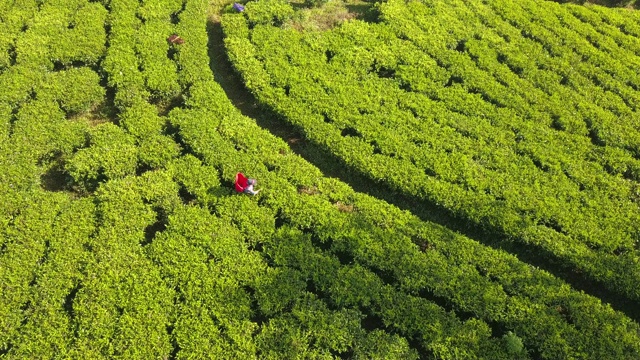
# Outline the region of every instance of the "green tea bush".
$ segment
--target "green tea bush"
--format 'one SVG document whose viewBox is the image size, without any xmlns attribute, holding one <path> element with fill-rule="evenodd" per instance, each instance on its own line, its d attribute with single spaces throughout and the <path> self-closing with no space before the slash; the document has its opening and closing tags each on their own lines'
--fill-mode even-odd
<svg viewBox="0 0 640 360">
<path fill-rule="evenodd" d="M 354 350 L 354 358 L 382 360 L 387 359 L 401 359 L 414 360 L 419 359 L 419 354 L 413 349 L 409 345 L 406 338 L 394 334 L 390 334 L 381 330 L 375 329 L 367 334 L 359 343 Z"/>
<path fill-rule="evenodd" d="M 174 14 L 178 13 L 182 8 L 185 1 L 183 0 L 155 0 L 153 1 L 145 1 L 141 3 L 137 11 L 138 16 L 148 21 L 151 20 L 158 20 L 169 24 L 170 17 Z"/>
<path fill-rule="evenodd" d="M 12 110 L 10 105 L 5 103 L 0 103 L 0 142 L 7 142 L 10 132 L 12 119 Z"/>
<path fill-rule="evenodd" d="M 162 209 L 162 215 L 165 216 L 174 212 L 176 208 L 180 206 L 181 202 L 178 194 L 179 190 L 179 185 L 173 179 L 172 174 L 168 171 L 158 170 L 160 171 L 148 171 L 140 176 L 135 178 L 135 186 L 142 199 L 146 202 L 150 204 L 156 209 Z M 159 220 L 165 221 L 168 219 L 160 219 Z"/>
<path fill-rule="evenodd" d="M 139 55 L 141 71 L 145 79 L 146 86 L 153 96 L 157 98 L 167 98 L 175 95 L 181 90 L 178 81 L 176 63 L 167 57 L 170 46 L 167 41 L 167 37 L 174 33 L 174 26 L 170 23 L 166 21 L 154 20 L 149 20 L 143 24 L 137 33 L 136 50 Z"/>
<path fill-rule="evenodd" d="M 80 67 L 46 74 L 42 84 L 37 90 L 37 98 L 52 99 L 57 100 L 62 108 L 68 113 L 76 113 L 88 110 L 104 101 L 105 90 L 100 84 L 100 76 L 88 67 Z"/>
<path fill-rule="evenodd" d="M 329 0 L 305 0 L 304 3 L 306 6 L 311 7 L 320 7 L 325 4 L 329 2 Z"/>
<path fill-rule="evenodd" d="M 134 138 L 112 123 L 105 123 L 97 126 L 88 132 L 88 147 L 78 150 L 69 160 L 65 166 L 66 171 L 70 174 L 76 184 L 84 189 L 94 189 L 100 181 L 122 178 L 135 173 L 138 162 L 138 150 L 135 145 Z"/>
<path fill-rule="evenodd" d="M 3 330 L 0 334 L 0 348 L 7 349 L 12 340 L 16 338 L 24 321 L 29 318 L 33 309 L 29 304 L 34 300 L 31 285 L 37 279 L 39 263 L 46 253 L 51 242 L 55 242 L 54 235 L 60 235 L 54 229 L 56 214 L 61 213 L 70 200 L 62 194 L 48 194 L 41 191 L 26 194 L 22 193 L 19 200 L 20 210 L 10 217 L 14 220 L 4 224 L 0 230 L 3 250 L 0 254 L 0 307 L 0 326 Z"/>
<path fill-rule="evenodd" d="M 180 154 L 180 146 L 169 137 L 162 135 L 151 135 L 138 141 L 138 156 L 140 165 L 152 169 L 164 168 L 172 159 L 177 158 Z"/>
<path fill-rule="evenodd" d="M 52 155 L 55 153 L 70 153 L 74 147 L 81 146 L 84 141 L 84 135 L 71 131 L 67 132 L 64 130 L 73 130 L 74 124 L 67 124 L 64 113 L 55 101 L 46 100 L 37 100 L 26 103 L 22 106 L 16 115 L 16 119 L 12 128 L 13 133 L 12 138 L 12 142 L 14 142 L 14 151 L 28 154 L 34 163 L 38 160 L 47 155 Z"/>
<path fill-rule="evenodd" d="M 510 354 L 516 359 L 521 358 L 526 358 L 526 350 L 521 339 L 517 335 L 510 331 L 508 331 L 503 337 L 504 342 L 508 352 Z"/>
<path fill-rule="evenodd" d="M 141 60 L 136 56 L 135 47 L 136 29 L 141 26 L 141 20 L 136 17 L 137 3 L 124 0 L 113 0 L 108 4 L 111 8 L 111 16 L 109 22 L 111 26 L 111 33 L 109 39 L 109 45 L 102 66 L 108 75 L 108 84 L 116 90 L 114 102 L 118 108 L 124 109 L 148 98 L 150 94 L 145 86 L 145 78 L 139 70 Z"/>
<path fill-rule="evenodd" d="M 256 349 L 251 334 L 258 329 L 256 324 L 249 321 L 251 314 L 251 299 L 242 287 L 252 285 L 257 277 L 264 271 L 265 265 L 260 256 L 247 250 L 242 241 L 240 233 L 229 223 L 221 220 L 204 208 L 182 205 L 170 216 L 167 227 L 149 246 L 150 257 L 161 266 L 163 278 L 170 287 L 179 289 L 180 304 L 176 309 L 173 336 L 179 347 L 178 356 L 191 356 L 204 357 L 209 356 L 237 358 L 255 358 Z"/>
<path fill-rule="evenodd" d="M 567 16 L 566 22 L 580 29 L 571 32 L 538 9 L 538 17 L 546 16 L 544 27 L 526 15 L 538 8 L 530 2 L 500 6 L 451 0 L 443 2 L 386 2 L 380 5 L 383 23 L 346 22 L 332 31 L 308 33 L 267 25 L 241 26 L 242 14 L 224 14 L 223 23 L 229 57 L 257 98 L 292 125 L 304 130 L 306 138 L 338 157 L 346 165 L 391 188 L 447 209 L 456 217 L 461 216 L 489 232 L 498 231 L 552 257 L 566 269 L 581 268 L 586 277 L 629 299 L 640 298 L 635 283 L 640 282 L 638 256 L 635 238 L 640 222 L 640 211 L 632 196 L 634 175 L 640 164 L 635 159 L 636 131 L 621 129 L 631 123 L 612 119 L 622 116 L 629 120 L 637 99 L 625 84 L 600 69 L 610 62 L 620 78 L 635 79 L 634 72 L 611 53 L 627 55 L 629 51 L 613 44 Z M 576 31 L 598 38 L 610 51 L 605 53 L 576 36 Z M 578 56 L 574 52 L 595 58 L 579 71 L 566 75 Z M 548 48 L 523 33 L 523 29 L 536 33 Z M 551 44 L 567 55 L 548 56 Z M 595 75 L 603 85 L 598 87 L 588 79 Z M 567 11 L 555 6 L 554 12 L 567 15 Z M 565 46 L 557 41 L 557 35 L 567 39 Z M 624 160 L 612 167 L 612 157 Z M 573 99 L 569 108 L 562 99 Z M 535 66 L 530 54 L 543 66 Z M 490 31 L 485 28 L 485 20 L 491 23 Z M 519 20 L 515 24 L 509 20 L 512 15 Z M 621 151 L 605 150 L 614 146 Z"/>
<path fill-rule="evenodd" d="M 0 9 L 0 13 L 2 13 L 2 22 L 0 22 L 0 33 L 5 34 L 0 40 L 0 72 L 4 71 L 12 64 L 15 53 L 15 41 L 21 32 L 26 23 L 31 20 L 38 8 L 38 3 L 34 0 L 26 0 L 18 4 L 6 2 L 2 2 L 2 9 Z"/>
<path fill-rule="evenodd" d="M 248 2 L 246 5 L 244 13 L 251 25 L 268 24 L 278 26 L 291 17 L 294 13 L 293 7 L 285 0 L 259 0 Z"/>
<path fill-rule="evenodd" d="M 81 287 L 85 266 L 93 260 L 93 255 L 89 249 L 95 245 L 92 235 L 96 230 L 96 211 L 93 199 L 86 198 L 77 200 L 64 205 L 53 221 L 52 236 L 48 239 L 47 258 L 37 269 L 38 276 L 31 288 L 31 303 L 20 332 L 14 339 L 10 355 L 17 357 L 36 357 L 49 358 L 57 356 L 69 356 L 74 346 L 73 320 L 63 306 L 68 300 L 69 294 Z"/>
<path fill-rule="evenodd" d="M 275 225 L 274 213 L 271 209 L 259 206 L 248 196 L 233 196 L 220 199 L 216 205 L 216 211 L 222 219 L 235 225 L 243 234 L 245 239 L 249 245 L 254 246 L 265 241 L 269 238 L 273 236 Z"/>
<path fill-rule="evenodd" d="M 165 120 L 160 117 L 157 112 L 157 108 L 151 104 L 141 99 L 138 99 L 127 107 L 123 109 L 119 116 L 120 123 L 127 132 L 139 139 L 143 139 L 151 136 L 160 135 L 164 125 Z"/>
<path fill-rule="evenodd" d="M 0 74 L 0 81 L 3 85 L 0 89 L 0 101 L 8 104 L 12 106 L 12 108 L 16 108 L 22 103 L 30 99 L 34 88 L 38 88 L 45 76 L 43 72 L 36 71 L 27 65 L 16 65 L 1 73 Z"/>
<path fill-rule="evenodd" d="M 86 274 L 73 302 L 73 310 L 77 331 L 72 357 L 86 356 L 135 358 L 148 357 L 160 358 L 168 356 L 171 348 L 166 326 L 171 322 L 171 312 L 175 291 L 165 285 L 158 268 L 146 255 L 141 244 L 145 242 L 145 229 L 157 223 L 157 214 L 150 203 L 146 203 L 143 197 L 149 194 L 140 191 L 138 180 L 132 176 L 102 183 L 95 195 L 97 222 L 98 227 L 92 249 L 95 260 L 88 263 L 84 270 Z"/>
<path fill-rule="evenodd" d="M 302 356 L 307 356 L 317 358 L 328 358 L 332 352 L 338 353 L 348 351 L 353 345 L 356 340 L 356 335 L 361 331 L 360 324 L 361 317 L 357 310 L 350 309 L 330 310 L 325 303 L 319 300 L 311 293 L 306 292 L 302 299 L 295 304 L 291 312 L 272 318 L 263 328 L 256 338 L 256 345 L 262 349 L 262 353 L 265 359 L 292 358 L 298 358 Z"/>
<path fill-rule="evenodd" d="M 52 61 L 56 62 L 63 65 L 70 65 L 75 61 L 79 61 L 87 65 L 95 65 L 104 57 L 106 49 L 106 39 L 105 24 L 107 20 L 108 12 L 102 4 L 96 3 L 82 2 L 79 8 L 74 10 L 71 19 L 69 19 L 67 27 L 71 27 L 70 29 L 66 29 L 58 36 L 53 38 L 53 42 L 50 46 L 51 50 L 50 56 Z"/>
<path fill-rule="evenodd" d="M 215 203 L 217 198 L 215 191 L 221 186 L 218 172 L 214 167 L 203 165 L 201 161 L 192 155 L 188 154 L 173 161 L 167 168 L 173 173 L 175 181 L 180 185 L 199 202 L 206 206 L 207 205 Z"/>
<path fill-rule="evenodd" d="M 348 357 L 370 359 L 465 358 L 512 359 L 533 356 L 545 359 L 577 358 L 632 359 L 640 357 L 639 324 L 596 298 L 571 288 L 567 283 L 512 256 L 361 193 L 323 174 L 290 150 L 288 146 L 235 109 L 209 70 L 206 0 L 170 0 L 108 0 L 90 3 L 109 7 L 110 46 L 103 64 L 116 98 L 118 114 L 111 124 L 67 118 L 59 97 L 38 93 L 45 77 L 61 66 L 34 59 L 0 74 L 18 95 L 0 87 L 0 124 L 7 120 L 7 140 L 0 143 L 0 355 L 8 358 L 253 359 L 265 358 Z M 326 136 L 329 149 L 340 148 L 362 167 L 369 161 L 375 171 L 422 195 L 420 185 L 432 177 L 421 166 L 434 163 L 440 177 L 450 182 L 466 179 L 470 188 L 483 181 L 504 183 L 455 165 L 486 160 L 497 168 L 509 163 L 511 138 L 479 116 L 471 121 L 432 105 L 427 99 L 398 88 L 391 72 L 403 77 L 403 85 L 433 91 L 422 70 L 446 83 L 452 71 L 474 68 L 469 64 L 442 70 L 422 52 L 400 46 L 395 32 L 371 33 L 365 24 L 347 22 L 330 40 L 315 36 L 318 52 L 284 51 L 297 42 L 295 34 L 273 34 L 263 25 L 253 27 L 253 38 L 273 45 L 273 53 L 258 60 L 264 50 L 252 45 L 245 15 L 235 14 L 243 25 L 224 33 L 246 34 L 246 38 L 227 40 L 227 47 L 248 51 L 232 59 L 251 69 L 269 69 L 256 75 L 252 84 L 285 104 L 276 110 L 294 112 L 312 141 Z M 186 102 L 163 117 L 148 99 L 156 93 L 149 89 L 147 67 L 162 53 L 143 53 L 136 40 L 146 23 L 172 21 L 181 9 L 176 30 L 186 41 L 175 49 L 177 78 Z M 46 42 L 46 20 L 64 28 L 88 0 L 43 2 L 33 40 Z M 42 190 L 38 180 L 51 163 L 65 164 L 63 170 L 73 178 L 81 192 Z M 232 183 L 238 170 L 258 179 L 262 192 L 256 196 L 235 193 Z M 381 105 L 387 91 L 399 95 L 392 104 L 413 109 L 419 116 L 440 110 L 439 124 L 426 117 L 419 123 L 405 112 Z M 436 140 L 447 139 L 450 152 L 439 161 L 418 156 L 417 142 L 438 153 Z M 321 85 L 296 86 L 296 71 L 275 71 L 287 64 L 298 64 Z M 534 153 L 555 171 L 562 165 L 549 161 L 557 152 L 546 152 L 520 139 L 519 151 Z M 624 150 L 591 153 L 601 161 L 634 163 Z M 589 189 L 602 186 L 616 196 L 625 196 L 608 177 L 593 177 Z M 438 42 L 457 45 L 445 32 L 408 32 L 408 38 L 420 43 L 419 33 L 439 34 Z M 502 112 L 461 93 L 459 105 L 476 100 L 477 110 L 493 114 Z M 530 123 L 520 129 L 522 137 L 547 136 L 546 132 Z M 459 206 L 487 208 L 486 197 L 463 198 Z M 40 73 L 31 84 L 14 86 L 14 74 Z M 343 73 L 328 79 L 322 64 L 333 63 Z M 290 94 L 306 99 L 305 107 L 286 102 L 286 85 Z M 459 195 L 457 187 L 434 183 L 445 196 Z M 471 138 L 487 147 L 494 143 L 505 152 L 495 157 Z M 337 92 L 338 107 L 325 102 L 330 89 Z M 364 77 L 365 83 L 343 83 L 340 78 Z M 579 132 L 577 123 L 561 118 L 562 125 Z M 447 125 L 457 129 L 424 134 Z M 378 123 L 385 122 L 395 131 L 382 131 Z M 325 111 L 325 115 L 306 111 L 317 106 Z M 454 32 L 460 30 L 454 18 L 448 19 Z M 465 74 L 465 82 L 475 81 L 477 74 Z M 351 39 L 362 47 L 349 52 Z M 354 60 L 368 69 L 348 67 Z M 375 142 L 362 141 L 376 133 Z M 523 103 L 514 97 L 514 108 Z M 410 128 L 412 137 L 401 136 Z M 451 96 L 443 89 L 438 96 Z"/>
</svg>

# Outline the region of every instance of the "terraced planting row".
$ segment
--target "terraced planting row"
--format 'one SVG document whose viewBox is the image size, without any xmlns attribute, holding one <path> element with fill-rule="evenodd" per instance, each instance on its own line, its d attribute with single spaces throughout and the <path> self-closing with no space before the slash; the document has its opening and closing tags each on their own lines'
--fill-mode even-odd
<svg viewBox="0 0 640 360">
<path fill-rule="evenodd" d="M 569 271 L 575 271 L 628 300 L 638 303 L 640 276 L 638 240 L 640 222 L 637 143 L 636 81 L 639 71 L 633 66 L 638 38 L 618 30 L 620 45 L 573 16 L 578 10 L 549 2 L 528 1 L 517 3 L 460 1 L 410 2 L 389 1 L 379 5 L 381 22 L 373 24 L 353 20 L 327 32 L 303 33 L 275 26 L 279 13 L 250 12 L 224 15 L 223 22 L 230 59 L 258 100 L 304 132 L 307 139 L 329 151 L 350 168 L 401 193 L 419 198 L 448 210 L 454 216 L 491 231 L 501 233 Z"/>
<path fill-rule="evenodd" d="M 0 72 L 3 83 L 14 84 L 0 89 L 0 121 L 3 130 L 0 145 L 0 313 L 0 358 L 178 358 L 358 358 L 401 359 L 424 358 L 550 359 L 567 358 L 637 358 L 640 354 L 640 325 L 598 299 L 575 290 L 556 277 L 434 223 L 427 222 L 327 177 L 233 107 L 211 72 L 207 52 L 207 0 L 171 1 L 110 0 L 101 3 L 80 0 L 14 4 L 4 9 L 18 21 L 8 46 L 20 55 Z M 81 29 L 80 20 L 93 23 L 86 47 L 70 47 L 64 61 L 55 55 L 57 34 Z M 255 197 L 234 193 L 232 183 L 237 170 L 257 178 L 263 191 Z M 175 32 L 185 43 L 171 46 L 165 39 Z"/>
</svg>

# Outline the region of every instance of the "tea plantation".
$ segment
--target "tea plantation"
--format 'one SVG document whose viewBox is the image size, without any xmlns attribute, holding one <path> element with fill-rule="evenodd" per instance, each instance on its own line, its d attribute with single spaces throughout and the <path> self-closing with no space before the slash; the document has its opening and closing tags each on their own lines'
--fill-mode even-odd
<svg viewBox="0 0 640 360">
<path fill-rule="evenodd" d="M 243 12 L 204 0 L 23 0 L 0 2 L 0 228 L 0 359 L 640 359 L 640 154 L 640 28 L 635 11 L 529 0 L 428 0 L 370 3 L 367 19 L 350 18 L 327 30 L 301 30 L 294 25 L 304 5 L 277 0 L 248 1 Z M 345 174 L 356 174 L 358 185 L 329 176 L 235 106 L 210 63 L 228 57 L 262 112 L 283 128 L 293 129 Z M 233 180 L 238 171 L 258 180 L 256 197 L 235 192 Z M 226 55 L 212 57 L 212 28 L 221 15 Z M 403 208 L 351 187 L 377 188 L 414 204 Z"/>
</svg>

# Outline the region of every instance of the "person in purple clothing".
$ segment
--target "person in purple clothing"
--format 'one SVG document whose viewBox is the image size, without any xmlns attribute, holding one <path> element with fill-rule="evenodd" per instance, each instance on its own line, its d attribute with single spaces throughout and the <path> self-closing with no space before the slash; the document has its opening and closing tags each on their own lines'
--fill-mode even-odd
<svg viewBox="0 0 640 360">
<path fill-rule="evenodd" d="M 234 3 L 232 7 L 234 9 L 238 12 L 243 12 L 245 8 L 244 7 L 244 6 L 238 3 Z"/>
<path fill-rule="evenodd" d="M 254 179 L 248 179 L 247 181 L 247 185 L 244 189 L 243 192 L 247 194 L 254 195 L 258 194 L 261 190 L 262 189 L 254 190 L 254 185 L 258 184 L 256 183 L 258 182 Z"/>
</svg>

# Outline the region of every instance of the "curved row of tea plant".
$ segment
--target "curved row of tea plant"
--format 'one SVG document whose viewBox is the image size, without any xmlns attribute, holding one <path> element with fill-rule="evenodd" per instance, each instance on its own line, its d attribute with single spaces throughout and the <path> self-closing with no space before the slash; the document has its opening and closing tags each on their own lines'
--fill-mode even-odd
<svg viewBox="0 0 640 360">
<path fill-rule="evenodd" d="M 220 107 L 223 115 L 217 121 L 202 114 L 198 116 L 177 116 L 177 111 L 173 113 L 183 141 L 208 164 L 220 169 L 225 180 L 230 183 L 236 169 L 251 166 L 247 172 L 256 174 L 277 191 L 267 189 L 263 196 L 280 219 L 312 234 L 322 242 L 341 243 L 332 250 L 339 254 L 350 253 L 354 259 L 372 269 L 379 269 L 396 277 L 404 289 L 416 294 L 425 289 L 448 301 L 459 310 L 479 314 L 483 318 L 505 324 L 509 318 L 514 322 L 506 326 L 513 329 L 515 324 L 526 333 L 525 342 L 551 358 L 571 353 L 579 355 L 579 348 L 591 346 L 589 352 L 607 354 L 609 345 L 593 346 L 598 336 L 588 335 L 594 328 L 591 322 L 608 321 L 610 314 L 598 320 L 586 312 L 573 316 L 583 318 L 577 331 L 566 325 L 558 311 L 558 298 L 552 299 L 551 293 L 562 294 L 560 303 L 578 312 L 576 292 L 544 273 L 526 266 L 514 258 L 479 245 L 467 239 L 448 248 L 446 240 L 439 243 L 448 250 L 423 253 L 417 249 L 411 239 L 424 239 L 435 243 L 442 237 L 456 236 L 432 224 L 424 223 L 362 195 L 330 193 L 324 198 L 319 196 L 328 185 L 337 186 L 313 178 L 311 170 L 283 154 L 282 143 L 258 138 L 254 124 L 242 117 L 223 100 L 215 100 L 223 95 L 196 91 L 205 88 L 194 82 L 190 87 L 197 96 L 186 101 L 190 106 L 207 108 L 213 103 Z M 534 291 L 527 290 L 529 281 L 539 284 L 533 287 L 541 289 L 547 284 L 556 283 L 546 296 Z M 336 205 L 338 201 L 343 204 L 352 204 L 357 212 L 356 216 Z M 490 298 L 506 302 L 491 309 L 484 301 Z M 317 193 L 306 197 L 298 197 L 297 186 L 304 192 Z M 213 81 L 205 78 L 205 68 L 201 65 L 202 78 L 204 83 Z M 544 336 L 551 333 L 563 333 L 560 338 Z M 487 251 L 487 255 L 476 258 L 472 254 Z M 288 184 L 275 177 L 274 173 L 292 183 Z M 249 165 L 244 163 L 248 157 L 254 160 Z M 390 230 L 380 229 L 381 224 L 385 224 Z M 502 305 L 507 309 L 507 315 L 502 314 Z M 461 263 L 469 263 L 462 269 L 458 268 Z M 546 337 L 541 341 L 535 341 L 540 336 Z M 554 303 L 552 312 L 547 306 Z M 509 286 L 509 291 L 504 291 L 503 286 Z M 217 133 L 212 131 L 212 125 L 217 129 Z M 213 83 L 207 88 L 218 87 Z M 626 322 L 633 329 L 635 324 Z M 634 344 L 631 335 L 629 345 Z M 469 252 L 462 250 L 467 245 Z M 495 271 L 491 276 L 485 273 Z M 496 259 L 496 264 L 488 265 Z"/>
<path fill-rule="evenodd" d="M 68 316 L 64 309 L 64 299 L 81 276 L 81 269 L 86 258 L 83 245 L 95 228 L 91 215 L 92 201 L 72 201 L 68 194 L 43 192 L 41 176 L 57 165 L 60 159 L 68 156 L 85 142 L 86 123 L 66 120 L 68 116 L 95 106 L 103 100 L 106 91 L 100 86 L 100 77 L 95 71 L 81 65 L 96 65 L 104 54 L 106 34 L 103 25 L 108 12 L 101 5 L 84 1 L 51 2 L 46 4 L 24 1 L 3 4 L 3 40 L 0 70 L 0 122 L 2 126 L 0 148 L 0 190 L 2 196 L 2 217 L 0 235 L 0 334 L 0 346 L 7 355 L 12 346 L 22 341 L 29 350 L 25 355 L 50 357 L 56 349 L 68 349 L 72 331 Z"/>
<path fill-rule="evenodd" d="M 317 194 L 328 207 L 325 211 L 338 211 L 335 204 L 341 201 L 347 204 L 351 203 L 349 191 L 344 194 L 331 188 L 340 185 L 322 178 L 321 174 L 289 151 L 283 143 L 266 134 L 232 107 L 219 85 L 214 82 L 207 62 L 206 49 L 207 38 L 202 18 L 194 17 L 192 29 L 201 29 L 199 33 L 185 34 L 185 44 L 176 55 L 190 94 L 185 100 L 186 109 L 174 110 L 170 113 L 171 122 L 179 128 L 179 133 L 186 146 L 204 157 L 205 163 L 219 169 L 225 182 L 229 183 L 238 169 L 250 174 L 268 186 L 261 195 L 267 204 L 261 206 L 248 197 L 196 197 L 197 201 L 214 208 L 217 214 L 240 229 L 251 246 L 262 246 L 275 236 L 277 215 L 299 203 L 314 201 L 298 191 L 298 187 L 318 188 L 329 187 Z M 260 315 L 269 318 L 255 339 L 260 355 L 269 358 L 294 357 L 305 351 L 320 355 L 328 349 L 335 353 L 353 352 L 355 356 L 374 357 L 410 358 L 414 356 L 403 339 L 378 330 L 368 334 L 361 329 L 360 321 L 364 316 L 359 307 L 340 304 L 309 291 L 306 277 L 290 282 L 290 271 L 278 276 L 280 269 L 270 269 L 255 280 L 254 287 Z M 487 325 L 479 320 L 466 324 L 427 299 L 412 299 L 402 292 L 395 292 L 381 282 L 377 285 L 400 303 L 408 302 L 418 309 L 408 307 L 403 310 L 395 308 L 392 303 L 386 302 L 386 312 L 377 314 L 382 322 L 401 335 L 419 342 L 421 351 L 435 352 L 442 357 L 458 355 L 510 358 L 499 339 L 493 338 Z M 326 317 L 326 328 L 313 328 L 309 317 Z M 301 340 L 301 333 L 310 338 L 304 341 L 301 350 L 291 345 Z M 442 327 L 424 327 L 430 323 L 442 323 Z M 332 315 L 327 312 L 327 307 L 340 309 Z M 303 213 L 293 218 L 308 219 Z M 370 291 L 379 291 L 375 286 Z"/>
<path fill-rule="evenodd" d="M 491 6 L 467 2 L 466 7 L 451 15 L 468 21 L 456 27 L 458 40 L 469 36 L 460 30 L 468 23 L 481 25 L 482 37 L 486 36 L 490 39 L 479 41 L 487 44 L 483 48 L 493 49 L 487 53 L 481 50 L 469 54 L 472 59 L 485 55 L 481 64 L 504 63 L 503 71 L 509 70 L 525 80 L 516 85 L 506 81 L 512 91 L 521 94 L 539 107 L 550 107 L 547 111 L 552 117 L 554 127 L 573 133 L 588 134 L 595 143 L 628 149 L 637 156 L 635 132 L 631 121 L 617 121 L 617 117 L 633 119 L 637 101 L 636 91 L 627 84 L 638 76 L 633 70 L 625 68 L 625 62 L 619 63 L 617 59 L 624 57 L 623 49 L 618 48 L 615 56 L 601 51 L 570 29 L 558 34 L 557 29 L 569 27 L 560 21 L 553 22 L 553 14 L 547 11 L 544 17 L 531 8 L 537 6 L 532 2 L 532 6 L 513 9 L 512 5 Z M 491 69 L 498 83 L 505 82 L 505 73 L 496 74 L 496 66 Z M 572 18 L 562 6 L 559 10 L 563 19 Z M 490 91 L 486 94 L 493 99 L 509 99 L 503 95 L 497 96 Z M 485 80 L 472 84 L 481 89 L 488 87 Z M 554 27 L 539 25 L 543 20 L 552 23 Z M 537 14 L 533 19 L 528 13 Z M 607 66 L 603 68 L 603 61 Z"/>
<path fill-rule="evenodd" d="M 458 216 L 499 231 L 552 255 L 567 268 L 576 269 L 623 296 L 636 301 L 640 298 L 637 285 L 640 281 L 638 254 L 639 215 L 637 182 L 620 177 L 621 171 L 633 179 L 638 163 L 626 150 L 607 144 L 593 144 L 583 121 L 564 117 L 571 113 L 558 95 L 499 61 L 505 40 L 482 25 L 460 15 L 472 13 L 456 8 L 464 3 L 457 1 L 455 5 L 439 2 L 428 7 L 418 2 L 405 3 L 390 2 L 380 5 L 382 24 L 349 22 L 329 32 L 305 34 L 247 20 L 241 15 L 228 14 L 225 18 L 226 44 L 233 62 L 257 97 L 303 130 L 307 138 L 325 147 L 348 165 L 403 192 L 443 206 Z M 513 46 L 532 41 L 511 33 Z M 554 72 L 540 69 L 540 79 Z M 561 76 L 554 74 L 560 88 Z M 504 52 L 508 59 L 514 52 Z"/>
<path fill-rule="evenodd" d="M 111 0 L 109 47 L 102 63 L 114 90 L 120 128 L 109 122 L 93 126 L 66 118 L 103 100 L 104 92 L 90 73 L 78 83 L 96 84 L 91 103 L 72 110 L 52 94 L 51 81 L 31 85 L 37 99 L 27 98 L 2 114 L 7 131 L 3 151 L 3 194 L 2 251 L 0 255 L 2 286 L 2 355 L 7 357 L 138 358 L 167 357 L 170 353 L 179 358 L 209 356 L 255 358 L 257 352 L 279 357 L 284 353 L 314 353 L 319 356 L 350 350 L 358 357 L 411 358 L 416 356 L 402 337 L 377 330 L 370 334 L 360 328 L 361 313 L 355 309 L 331 310 L 312 293 L 294 293 L 295 308 L 271 314 L 274 318 L 253 338 L 259 328 L 251 294 L 269 286 L 265 264 L 258 252 L 247 248 L 274 232 L 274 215 L 270 209 L 258 207 L 250 198 L 236 195 L 220 187 L 217 170 L 187 155 L 177 158 L 181 148 L 167 136 L 167 122 L 147 100 L 172 94 L 155 89 L 141 64 L 155 63 L 153 56 L 165 58 L 167 53 L 143 54 L 139 43 L 130 41 L 139 35 L 140 13 L 153 18 L 137 1 Z M 214 84 L 206 62 L 205 0 L 186 4 L 184 19 L 175 29 L 191 42 L 178 51 L 183 88 L 191 93 L 187 105 Z M 424 300 L 427 314 L 405 314 L 407 320 L 429 315 L 435 322 L 452 323 L 446 330 L 408 330 L 425 337 L 424 348 L 439 345 L 439 354 L 475 352 L 473 343 L 490 344 L 498 358 L 508 358 L 500 339 L 492 339 L 487 331 L 477 340 L 455 316 Z M 55 168 L 88 198 L 75 199 L 72 193 L 39 190 L 40 176 Z M 238 206 L 250 209 L 253 216 L 267 221 L 256 229 L 250 217 L 241 221 Z M 37 15 L 44 25 L 51 22 L 58 9 L 52 4 Z M 206 208 L 182 204 L 186 197 L 193 197 L 196 204 L 214 206 L 221 216 L 211 215 Z M 469 337 L 471 344 L 449 344 L 447 339 Z M 36 67 L 42 77 L 57 76 L 46 69 Z M 166 33 L 158 36 L 152 46 L 165 44 Z M 147 2 L 143 5 L 167 9 L 162 2 Z M 284 330 L 291 333 L 289 344 L 278 333 Z M 209 82 L 193 86 L 197 77 L 204 76 Z M 146 146 L 148 140 L 160 139 L 152 149 Z M 219 101 L 228 101 L 218 87 Z M 74 67 L 69 72 L 88 70 Z M 337 331 L 345 335 L 336 341 Z M 294 165 L 302 160 L 293 157 Z M 263 301 L 279 301 L 270 297 Z"/>
<path fill-rule="evenodd" d="M 581 114 L 592 134 L 594 141 L 630 150 L 634 156 L 638 157 L 638 145 L 637 129 L 633 126 L 637 104 L 638 72 L 627 63 L 637 62 L 635 53 L 629 52 L 625 53 L 624 48 L 616 47 L 615 50 L 603 51 L 607 37 L 593 35 L 595 30 L 588 28 L 592 34 L 579 34 L 576 24 L 582 24 L 562 7 L 563 19 L 574 19 L 574 22 L 559 22 L 552 12 L 545 13 L 545 17 L 540 18 L 539 10 L 532 6 L 514 8 L 508 5 L 491 7 L 506 22 L 514 23 L 517 28 L 525 28 L 532 43 L 539 44 L 550 54 L 543 59 L 538 58 L 545 52 L 534 53 L 534 58 L 543 66 L 565 77 L 572 92 L 562 93 L 563 99 L 567 99 L 576 109 L 587 108 Z M 592 106 L 587 105 L 588 100 L 611 113 L 603 112 Z M 532 16 L 536 17 L 536 22 L 532 21 Z M 537 21 L 544 22 L 538 26 Z M 637 38 L 623 35 L 632 39 Z"/>
<path fill-rule="evenodd" d="M 640 28 L 634 20 L 638 18 L 635 13 L 626 9 L 617 9 L 607 10 L 601 7 L 588 7 L 588 9 L 601 19 L 603 24 L 609 25 L 619 29 L 624 34 L 640 37 Z"/>
<path fill-rule="evenodd" d="M 47 97 L 50 80 L 34 84 L 21 103 L 0 102 L 0 118 L 6 129 L 0 151 L 2 214 L 0 218 L 0 358 L 227 358 L 338 357 L 402 359 L 430 356 L 441 358 L 528 358 L 513 330 L 528 348 L 543 358 L 639 357 L 638 324 L 594 298 L 571 289 L 567 284 L 506 254 L 487 247 L 350 189 L 336 180 L 328 179 L 234 108 L 214 80 L 208 65 L 205 0 L 163 1 L 110 0 L 108 4 L 108 48 L 96 58 L 106 74 L 118 113 L 117 122 L 83 122 L 82 111 L 106 99 L 97 74 L 75 63 L 63 70 L 84 75 L 88 90 L 80 92 L 91 100 L 73 110 L 65 106 L 64 94 Z M 232 180 L 238 170 L 258 178 L 263 191 L 256 198 L 233 193 Z M 163 116 L 150 101 L 169 101 L 176 91 L 175 78 L 185 104 Z M 173 52 L 165 79 L 154 82 L 150 64 L 160 64 Z M 164 33 L 152 42 L 137 39 L 155 19 Z M 53 169 L 64 177 L 62 192 L 43 190 Z M 44 26 L 51 21 L 60 0 L 40 7 L 51 15 L 36 14 Z M 166 48 L 165 38 L 174 31 L 186 40 L 180 47 Z M 50 69 L 41 66 L 34 78 L 57 76 L 57 65 Z M 157 46 L 164 51 L 142 51 L 142 46 Z M 81 0 L 72 6 L 101 6 Z"/>
</svg>

